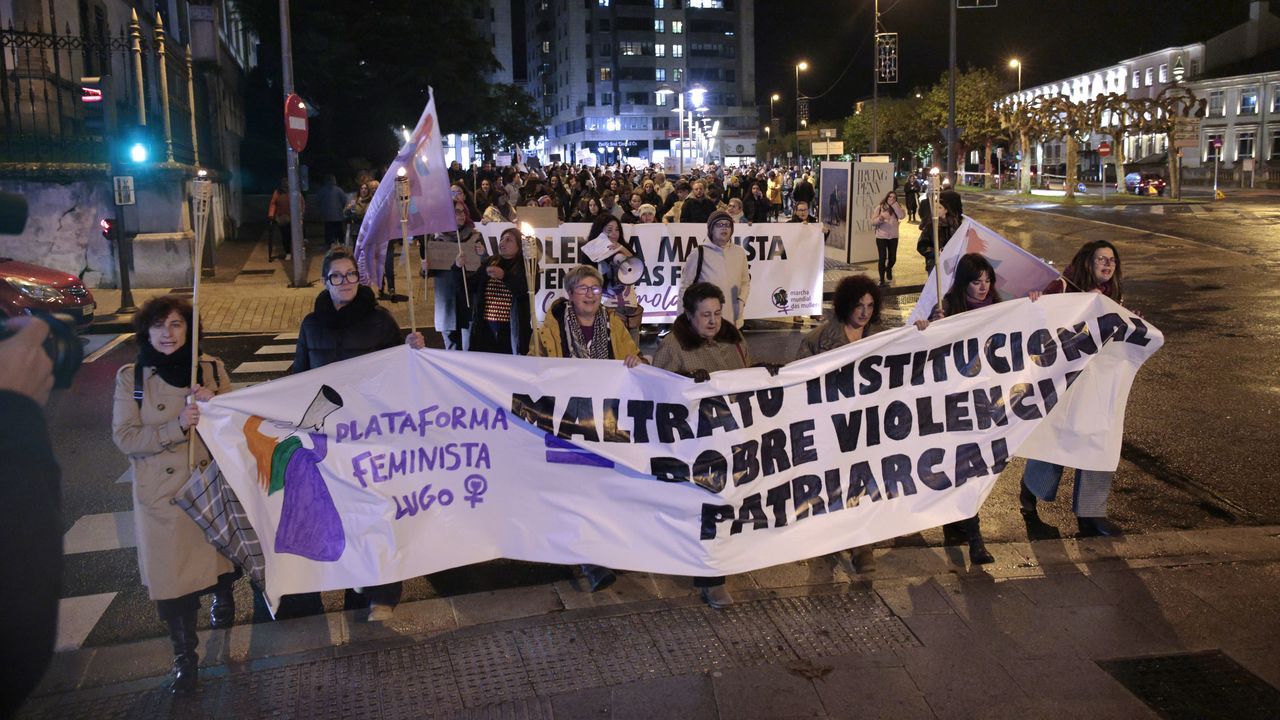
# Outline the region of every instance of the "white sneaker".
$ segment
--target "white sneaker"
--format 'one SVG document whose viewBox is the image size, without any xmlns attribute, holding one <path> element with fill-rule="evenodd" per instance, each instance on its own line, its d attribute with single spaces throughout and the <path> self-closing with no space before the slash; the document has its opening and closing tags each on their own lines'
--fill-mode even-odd
<svg viewBox="0 0 1280 720">
<path fill-rule="evenodd" d="M 369 622 L 384 622 L 392 620 L 394 616 L 394 607 L 390 605 L 378 604 L 371 604 L 368 619 Z"/>
<path fill-rule="evenodd" d="M 732 597 L 727 589 L 726 585 L 722 584 L 717 586 L 700 588 L 700 594 L 702 599 L 713 609 L 721 609 L 733 605 L 734 601 Z"/>
</svg>

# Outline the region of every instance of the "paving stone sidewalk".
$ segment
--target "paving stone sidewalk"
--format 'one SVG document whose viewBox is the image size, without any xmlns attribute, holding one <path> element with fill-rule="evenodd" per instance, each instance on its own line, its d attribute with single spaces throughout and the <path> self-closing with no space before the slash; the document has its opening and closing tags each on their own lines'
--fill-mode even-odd
<svg viewBox="0 0 1280 720">
<path fill-rule="evenodd" d="M 1132 534 L 1122 540 L 1070 539 L 992 544 L 996 564 L 969 568 L 960 548 L 898 548 L 877 551 L 879 570 L 871 579 L 855 575 L 846 558 L 823 557 L 732 577 L 728 584 L 740 602 L 720 612 L 702 606 L 686 579 L 626 572 L 611 589 L 590 595 L 570 582 L 405 603 L 390 624 L 367 623 L 357 611 L 201 633 L 202 687 L 192 699 L 175 699 L 157 688 L 170 660 L 163 639 L 60 654 L 22 718 L 419 718 L 855 718 L 1280 718 L 1280 526 Z"/>
</svg>

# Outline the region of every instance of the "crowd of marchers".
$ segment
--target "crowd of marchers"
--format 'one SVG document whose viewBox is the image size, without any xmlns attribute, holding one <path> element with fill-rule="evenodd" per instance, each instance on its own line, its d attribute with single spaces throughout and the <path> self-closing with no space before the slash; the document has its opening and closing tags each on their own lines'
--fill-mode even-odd
<svg viewBox="0 0 1280 720">
<path fill-rule="evenodd" d="M 431 279 L 435 296 L 434 326 L 447 349 L 652 365 L 702 382 L 714 373 L 761 365 L 776 373 L 779 365 L 756 363 L 742 328 L 751 281 L 744 250 L 733 242 L 736 224 L 776 221 L 815 222 L 809 211 L 817 192 L 809 169 L 754 166 L 700 169 L 672 178 L 656 168 L 553 166 L 498 168 L 488 162 L 466 173 L 455 163 L 450 175 L 457 232 L 464 251 L 444 267 L 429 266 L 422 252 L 422 274 Z M 200 422 L 199 401 L 231 390 L 222 361 L 202 354 L 195 385 L 190 378 L 192 307 L 184 298 L 170 295 L 149 300 L 133 318 L 139 357 L 119 370 L 114 399 L 113 438 L 133 466 L 140 574 L 170 632 L 175 657 L 172 688 L 188 693 L 197 683 L 196 626 L 202 596 L 211 595 L 210 623 L 215 629 L 231 626 L 236 615 L 232 587 L 242 573 L 207 542 L 199 529 L 172 500 L 186 482 L 189 430 Z M 395 290 L 390 260 L 382 297 L 362 278 L 352 251 L 343 243 L 344 212 L 359 219 L 375 189 L 364 177 L 351 200 L 330 181 L 317 193 L 324 209 L 329 249 L 322 263 L 323 287 L 300 327 L 292 372 L 302 372 L 401 344 L 424 348 L 423 333 L 404 334 L 390 312 L 378 302 Z M 891 281 L 900 229 L 910 229 L 926 265 L 933 266 L 932 214 L 913 175 L 879 201 L 870 217 L 880 250 L 879 281 L 862 274 L 844 278 L 835 289 L 831 312 L 801 340 L 796 359 L 832 351 L 881 330 L 882 285 Z M 640 313 L 617 275 L 627 255 L 624 226 L 659 221 L 705 224 L 706 236 L 680 275 L 681 311 L 650 357 L 639 350 Z M 514 221 L 516 207 L 555 207 L 560 221 L 591 223 L 589 238 L 607 237 L 615 251 L 600 261 L 576 265 L 564 274 L 563 297 L 553 301 L 540 324 L 531 323 L 530 283 L 519 230 L 503 230 L 491 255 L 476 223 Z M 1067 269 L 1043 293 L 1098 292 L 1122 302 L 1122 268 L 1116 247 L 1104 240 L 1083 245 Z M 999 302 L 994 268 L 980 253 L 964 254 L 932 321 Z M 1077 471 L 1073 501 L 1081 535 L 1122 533 L 1106 516 L 1112 473 Z M 1054 499 L 1065 468 L 1029 460 L 1020 485 L 1021 511 L 1029 526 L 1040 525 L 1036 501 Z M 391 619 L 402 594 L 401 582 L 346 590 L 346 609 L 367 608 L 369 621 Z M 946 544 L 967 544 L 971 564 L 993 562 L 976 516 L 943 526 Z M 960 194 L 946 189 L 939 198 L 938 238 L 944 247 L 964 219 Z M 319 593 L 285 596 L 275 609 L 277 619 L 324 612 Z M 703 601 L 715 609 L 734 603 L 722 576 L 694 579 Z M 582 586 L 591 593 L 610 586 L 617 576 L 608 567 L 582 565 Z M 849 549 L 851 565 L 860 573 L 874 573 L 876 559 L 869 546 Z M 255 588 L 255 620 L 267 618 L 260 589 Z M 210 457 L 197 438 L 196 463 L 202 468 Z M 480 254 L 478 268 L 466 253 Z"/>
</svg>

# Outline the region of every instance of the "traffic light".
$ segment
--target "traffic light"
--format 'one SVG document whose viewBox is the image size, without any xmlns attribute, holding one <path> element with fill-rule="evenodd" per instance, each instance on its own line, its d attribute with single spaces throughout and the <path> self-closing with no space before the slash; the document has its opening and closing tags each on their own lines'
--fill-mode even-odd
<svg viewBox="0 0 1280 720">
<path fill-rule="evenodd" d="M 110 242 L 114 242 L 117 238 L 117 221 L 113 218 L 103 218 L 100 222 L 100 229 L 101 227 L 103 237 Z"/>
<path fill-rule="evenodd" d="M 130 174 L 138 175 L 152 164 L 152 157 L 154 142 L 146 126 L 138 126 L 130 129 L 122 134 L 117 150 L 117 162 Z"/>
</svg>

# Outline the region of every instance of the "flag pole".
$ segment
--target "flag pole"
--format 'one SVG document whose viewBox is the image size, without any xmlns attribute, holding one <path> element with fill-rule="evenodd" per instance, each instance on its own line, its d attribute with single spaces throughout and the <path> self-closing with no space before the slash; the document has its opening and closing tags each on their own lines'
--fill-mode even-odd
<svg viewBox="0 0 1280 720">
<path fill-rule="evenodd" d="M 939 237 L 940 194 L 941 180 L 939 169 L 935 166 L 930 173 L 930 196 L 934 266 L 933 270 L 937 289 L 937 313 L 942 314 L 943 290 L 942 286 L 940 256 Z"/>
<path fill-rule="evenodd" d="M 471 307 L 468 287 L 466 263 L 464 258 L 461 269 L 462 280 L 464 291 L 464 299 L 467 309 Z M 461 233 L 462 227 L 458 226 L 455 234 L 459 256 L 462 257 L 464 252 L 463 247 Z M 464 205 L 464 212 L 470 212 Z"/>
<path fill-rule="evenodd" d="M 192 322 L 190 330 L 191 354 L 191 370 L 189 387 L 193 388 L 191 401 L 194 402 L 194 390 L 198 376 L 199 350 L 199 324 L 201 268 L 212 186 L 205 170 L 200 170 L 192 182 L 192 201 L 194 221 L 194 236 L 192 262 L 193 271 Z M 191 427 L 188 431 L 190 435 L 188 439 L 188 468 L 189 472 L 195 468 L 195 428 Z"/>
<path fill-rule="evenodd" d="M 409 258 L 411 247 L 411 238 L 408 231 L 409 209 L 411 193 L 410 184 L 405 167 L 401 167 L 397 172 L 395 183 L 395 190 L 400 212 L 400 220 L 402 232 L 402 248 L 406 275 L 407 291 L 409 307 L 409 321 L 411 333 L 417 331 L 413 274 Z"/>
</svg>

